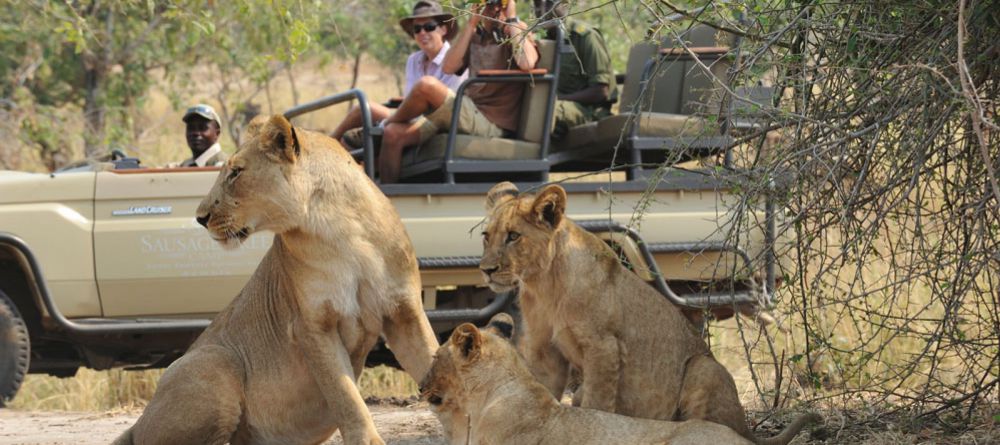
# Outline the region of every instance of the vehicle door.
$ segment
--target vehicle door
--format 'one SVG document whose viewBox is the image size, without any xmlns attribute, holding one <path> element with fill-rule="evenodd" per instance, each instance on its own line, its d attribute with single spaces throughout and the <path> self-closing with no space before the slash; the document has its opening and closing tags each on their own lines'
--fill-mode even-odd
<svg viewBox="0 0 1000 445">
<path fill-rule="evenodd" d="M 223 250 L 194 219 L 197 207 L 209 190 L 218 174 L 218 168 L 181 168 L 118 170 L 98 173 L 95 196 L 95 221 L 94 236 L 96 276 L 104 315 L 110 317 L 143 316 L 147 317 L 211 315 L 225 307 L 237 294 L 249 277 L 270 245 L 273 235 L 269 232 L 258 233 L 250 237 L 239 249 Z"/>
</svg>

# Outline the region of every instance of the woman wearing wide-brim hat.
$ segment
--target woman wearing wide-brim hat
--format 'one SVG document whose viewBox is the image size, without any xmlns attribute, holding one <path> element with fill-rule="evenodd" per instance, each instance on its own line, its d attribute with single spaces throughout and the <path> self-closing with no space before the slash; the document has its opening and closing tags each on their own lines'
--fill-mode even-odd
<svg viewBox="0 0 1000 445">
<path fill-rule="evenodd" d="M 465 73 L 461 75 L 445 74 L 440 67 L 450 47 L 448 40 L 457 33 L 457 24 L 452 14 L 445 13 L 438 2 L 431 0 L 419 0 L 414 5 L 411 15 L 400 20 L 399 24 L 407 34 L 411 36 L 420 49 L 409 56 L 406 63 L 404 95 L 409 94 L 411 88 L 421 77 L 428 76 L 436 78 L 452 90 L 456 90 L 467 77 Z M 362 123 L 360 107 L 354 106 L 330 136 L 353 148 L 360 148 L 362 144 L 360 127 Z M 373 122 L 380 122 L 391 114 L 392 110 L 380 104 L 372 103 L 369 106 Z"/>
<path fill-rule="evenodd" d="M 415 3 L 413 8 L 412 15 L 404 18 L 399 21 L 400 25 L 406 33 L 412 35 L 413 28 L 413 23 L 419 19 L 426 19 L 431 20 L 440 25 L 444 25 L 447 29 L 443 40 L 450 41 L 458 31 L 457 23 L 452 14 L 444 12 L 441 6 L 438 2 L 431 0 L 420 0 Z"/>
</svg>

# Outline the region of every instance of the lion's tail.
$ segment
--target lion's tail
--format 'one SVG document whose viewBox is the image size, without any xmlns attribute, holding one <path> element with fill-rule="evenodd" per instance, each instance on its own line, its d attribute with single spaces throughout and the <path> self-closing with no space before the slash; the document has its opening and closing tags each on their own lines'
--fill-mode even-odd
<svg viewBox="0 0 1000 445">
<path fill-rule="evenodd" d="M 822 417 L 815 413 L 805 413 L 797 418 L 779 434 L 769 438 L 757 438 L 755 442 L 759 445 L 785 445 L 789 442 L 808 424 L 813 423 L 817 423 L 822 421 Z"/>
<path fill-rule="evenodd" d="M 130 427 L 117 438 L 111 445 L 134 445 L 134 441 L 132 435 L 132 428 Z"/>
</svg>

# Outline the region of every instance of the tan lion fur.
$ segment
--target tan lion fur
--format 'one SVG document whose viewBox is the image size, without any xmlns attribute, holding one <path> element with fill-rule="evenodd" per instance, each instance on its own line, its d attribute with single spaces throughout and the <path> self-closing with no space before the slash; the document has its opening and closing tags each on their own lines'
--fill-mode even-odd
<svg viewBox="0 0 1000 445">
<path fill-rule="evenodd" d="M 419 273 L 414 252 L 399 217 L 387 198 L 335 141 L 324 135 L 295 128 L 282 115 L 253 121 L 238 152 L 228 160 L 197 213 L 215 240 L 233 248 L 252 233 L 266 229 L 275 233 L 273 244 L 240 294 L 219 314 L 186 353 L 166 370 L 150 403 L 136 423 L 116 443 L 157 444 L 316 444 L 324 441 L 339 428 L 346 444 L 382 444 L 355 383 L 368 354 L 382 333 L 399 362 L 418 382 L 428 371 L 437 342 L 421 305 Z"/>
<path fill-rule="evenodd" d="M 747 444 L 752 443 L 725 426 L 701 420 L 690 420 L 678 422 L 632 418 L 596 410 L 561 405 L 533 376 L 513 346 L 497 331 L 489 327 L 482 332 L 468 322 L 458 327 L 437 352 L 431 370 L 421 385 L 422 396 L 436 406 L 448 405 L 468 415 L 468 438 L 457 438 L 456 442 L 481 445 L 534 444 L 542 445 L 669 444 L 710 444 L 714 445 Z"/>
<path fill-rule="evenodd" d="M 488 225 L 484 235 L 484 251 L 480 266 L 487 282 L 494 291 L 503 292 L 519 287 L 524 330 L 520 346 L 530 369 L 553 396 L 562 396 L 571 364 L 582 372 L 582 407 L 651 419 L 674 420 L 703 419 L 726 425 L 747 438 L 762 443 L 787 443 L 813 416 L 802 416 L 780 435 L 770 439 L 756 439 L 749 430 L 732 375 L 715 360 L 706 344 L 677 307 L 669 303 L 660 293 L 622 266 L 614 252 L 598 237 L 579 227 L 565 216 L 567 193 L 557 185 L 549 185 L 536 195 L 520 195 L 512 183 L 494 185 L 487 198 Z"/>
</svg>

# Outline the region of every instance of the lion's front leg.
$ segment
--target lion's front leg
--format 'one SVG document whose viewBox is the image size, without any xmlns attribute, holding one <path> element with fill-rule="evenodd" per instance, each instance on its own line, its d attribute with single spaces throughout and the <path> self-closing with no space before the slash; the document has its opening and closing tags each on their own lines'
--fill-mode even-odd
<svg viewBox="0 0 1000 445">
<path fill-rule="evenodd" d="M 304 359 L 330 408 L 343 437 L 345 444 L 385 445 L 376 430 L 372 419 L 356 385 L 349 353 L 340 336 L 334 321 L 328 319 L 323 323 L 307 319 L 297 324 L 295 332 L 296 340 L 302 351 Z"/>
<path fill-rule="evenodd" d="M 620 349 L 617 338 L 610 336 L 592 336 L 581 342 L 583 353 L 582 373 L 583 379 L 581 387 L 582 395 L 581 407 L 601 410 L 614 413 L 617 407 L 617 399 L 620 375 L 619 373 L 621 360 Z"/>
<path fill-rule="evenodd" d="M 550 327 L 534 325 L 525 323 L 525 331 L 521 340 L 521 353 L 525 358 L 529 368 L 535 376 L 553 395 L 557 400 L 561 400 L 564 391 L 566 387 L 569 373 L 569 363 L 563 354 L 552 342 L 552 332 Z"/>
<path fill-rule="evenodd" d="M 437 340 L 421 304 L 418 290 L 415 295 L 409 297 L 399 305 L 386 321 L 383 326 L 383 331 L 389 348 L 404 370 L 417 382 L 421 382 L 430 368 L 433 356 L 438 347 Z"/>
</svg>

